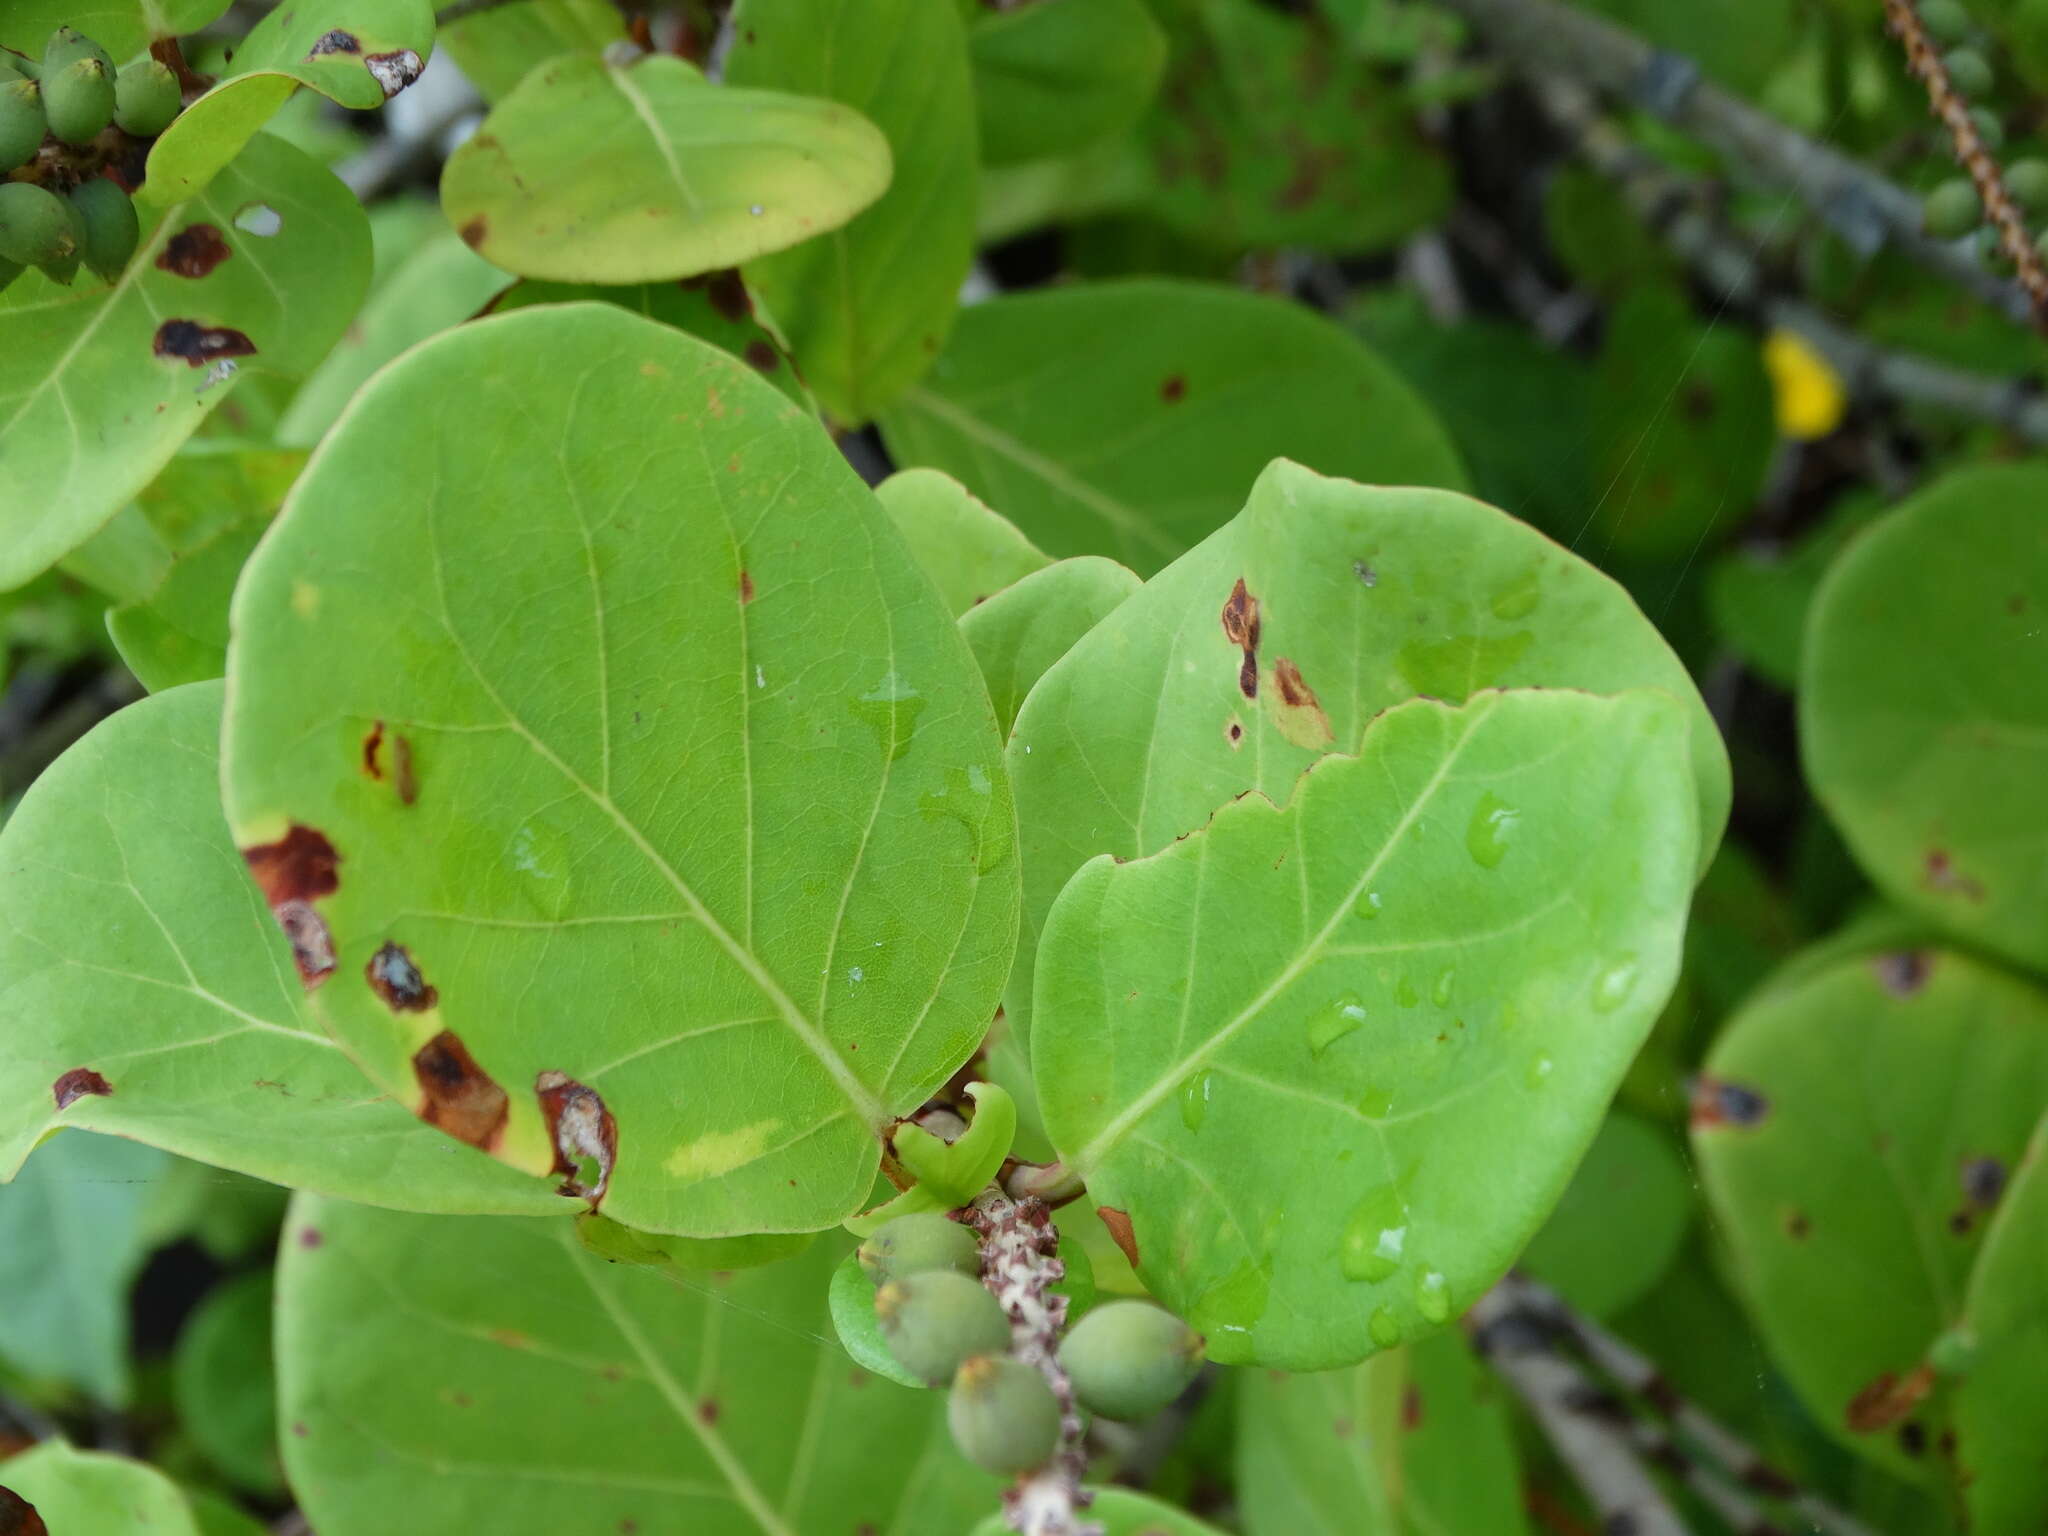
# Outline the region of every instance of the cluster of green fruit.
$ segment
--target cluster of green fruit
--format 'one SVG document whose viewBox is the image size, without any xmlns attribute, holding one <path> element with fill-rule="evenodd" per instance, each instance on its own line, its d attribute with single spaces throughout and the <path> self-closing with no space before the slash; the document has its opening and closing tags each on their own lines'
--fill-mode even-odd
<svg viewBox="0 0 2048 1536">
<path fill-rule="evenodd" d="M 0 289 L 32 265 L 59 283 L 70 284 L 81 265 L 109 280 L 124 267 L 139 241 L 139 221 L 127 193 L 87 157 L 68 153 L 91 149 L 111 125 L 135 140 L 160 135 L 181 109 L 181 91 L 176 73 L 156 58 L 144 57 L 117 72 L 106 50 L 67 25 L 53 33 L 39 61 L 0 49 L 0 174 L 9 178 L 0 181 Z"/>
<path fill-rule="evenodd" d="M 1922 0 L 1918 16 L 1931 37 L 1946 47 L 1941 60 L 1951 85 L 1965 98 L 1981 99 L 1991 94 L 1996 81 L 1992 66 L 1977 45 L 1982 39 L 1960 0 Z M 1979 229 L 1985 212 L 1976 188 L 1969 178 L 1958 176 L 1943 180 L 1924 198 L 1923 219 L 1927 233 L 1941 239 L 1959 239 Z M 2002 172 L 2007 189 L 2025 211 L 2038 214 L 2048 211 L 2048 160 L 2030 158 L 2016 161 Z M 1969 113 L 1983 147 L 1994 153 L 2004 146 L 2005 129 L 1997 114 L 1977 105 Z M 2048 229 L 2037 238 L 2044 255 L 2048 257 Z"/>
<path fill-rule="evenodd" d="M 976 1232 L 935 1211 L 898 1217 L 875 1232 L 859 1249 L 860 1265 L 877 1284 L 874 1315 L 891 1352 L 906 1370 L 933 1386 L 951 1382 L 947 1419 L 958 1448 L 974 1463 L 1001 1476 L 1027 1472 L 1044 1465 L 1056 1452 L 1063 1413 L 1041 1371 L 1010 1353 L 1012 1331 L 1008 1316 L 979 1278 L 982 1257 Z M 1118 1300 L 1095 1306 L 1069 1328 L 1057 1351 L 1079 1406 L 1117 1421 L 1145 1418 L 1165 1407 L 1189 1385 L 1200 1366 L 1204 1341 L 1177 1318 L 1146 1301 Z"/>
</svg>

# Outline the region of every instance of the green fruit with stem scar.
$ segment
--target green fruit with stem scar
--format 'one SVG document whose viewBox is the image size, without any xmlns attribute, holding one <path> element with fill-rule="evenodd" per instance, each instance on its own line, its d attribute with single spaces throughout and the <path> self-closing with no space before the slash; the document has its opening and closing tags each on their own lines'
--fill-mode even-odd
<svg viewBox="0 0 2048 1536">
<path fill-rule="evenodd" d="M 972 1229 L 955 1222 L 941 1212 L 920 1212 L 892 1219 L 861 1244 L 857 1254 L 863 1270 L 879 1284 L 931 1270 L 950 1270 L 971 1278 L 979 1273 L 980 1258 L 979 1243 Z"/>
<path fill-rule="evenodd" d="M 1954 178 L 1937 185 L 1925 198 L 1923 206 L 1924 225 L 1928 234 L 1941 239 L 1956 239 L 1968 233 L 1981 221 L 1982 209 L 1975 188 L 1967 179 Z"/>
<path fill-rule="evenodd" d="M 27 182 L 11 181 L 0 185 L 0 257 L 20 264 L 42 266 L 70 258 L 76 260 L 79 244 L 74 216 L 64 200 L 40 186 Z"/>
<path fill-rule="evenodd" d="M 32 160 L 48 132 L 39 83 L 31 79 L 13 78 L 0 82 L 0 172 L 9 171 Z"/>
<path fill-rule="evenodd" d="M 948 1405 L 948 1424 L 958 1449 L 973 1463 L 1002 1477 L 1029 1471 L 1049 1461 L 1057 1447 L 1061 1421 L 1060 1407 L 1043 1375 L 1033 1367 L 1008 1356 L 989 1354 L 967 1359 L 955 1374 Z"/>
<path fill-rule="evenodd" d="M 46 42 L 41 62 L 41 73 L 44 78 L 82 59 L 95 59 L 111 73 L 113 68 L 111 56 L 95 42 L 66 24 L 57 28 Z"/>
<path fill-rule="evenodd" d="M 84 232 L 81 256 L 89 270 L 111 282 L 125 267 L 139 242 L 139 222 L 132 200 L 118 185 L 103 176 L 83 183 L 71 193 L 70 202 Z"/>
<path fill-rule="evenodd" d="M 180 111 L 181 94 L 177 75 L 166 65 L 153 57 L 133 62 L 119 72 L 115 84 L 114 122 L 126 133 L 139 138 L 153 138 L 165 130 Z"/>
<path fill-rule="evenodd" d="M 115 77 L 110 67 L 95 58 L 80 58 L 52 73 L 46 73 L 42 83 L 44 109 L 52 132 L 61 141 L 77 146 L 88 144 L 112 121 L 115 103 Z"/>
<path fill-rule="evenodd" d="M 1177 1317 L 1150 1303 L 1121 1299 L 1093 1309 L 1070 1330 L 1058 1350 L 1080 1405 L 1108 1419 L 1131 1420 L 1148 1417 L 1174 1400 L 1193 1380 L 1203 1357 L 1204 1340 Z"/>
<path fill-rule="evenodd" d="M 1008 1348 L 1012 1331 L 1002 1308 L 981 1284 L 951 1270 L 929 1270 L 881 1285 L 875 1296 L 875 1317 L 891 1353 L 909 1372 L 934 1385 L 947 1381 L 970 1355 L 1000 1353 Z"/>
</svg>

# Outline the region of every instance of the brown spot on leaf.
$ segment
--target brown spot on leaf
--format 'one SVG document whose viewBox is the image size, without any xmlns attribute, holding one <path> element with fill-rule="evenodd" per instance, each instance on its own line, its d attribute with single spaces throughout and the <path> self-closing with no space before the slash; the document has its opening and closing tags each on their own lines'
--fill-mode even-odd
<svg viewBox="0 0 2048 1536">
<path fill-rule="evenodd" d="M 756 339 L 748 343 L 744 352 L 745 360 L 757 370 L 765 374 L 774 372 L 780 366 L 780 357 L 774 348 L 764 340 Z"/>
<path fill-rule="evenodd" d="M 233 254 L 219 227 L 210 223 L 197 222 L 171 236 L 153 264 L 159 269 L 188 279 L 204 278 Z"/>
<path fill-rule="evenodd" d="M 1690 1090 L 1690 1122 L 1693 1128 L 1722 1127 L 1749 1128 L 1761 1123 L 1768 1113 L 1769 1105 L 1764 1095 L 1749 1087 L 1700 1074 L 1693 1080 Z"/>
<path fill-rule="evenodd" d="M 1232 719 L 1226 727 L 1225 734 L 1226 739 L 1233 749 L 1237 749 L 1241 744 L 1244 734 L 1244 728 L 1239 721 Z"/>
<path fill-rule="evenodd" d="M 536 1077 L 535 1089 L 555 1150 L 554 1172 L 564 1177 L 559 1193 L 587 1199 L 594 1210 L 604 1198 L 617 1155 L 617 1130 L 614 1118 L 597 1092 L 556 1071 L 544 1071 Z"/>
<path fill-rule="evenodd" d="M 384 738 L 384 724 L 378 719 L 364 738 L 362 749 L 362 764 L 364 772 L 372 779 L 382 781 L 384 774 L 381 759 L 381 751 Z"/>
<path fill-rule="evenodd" d="M 357 38 L 347 31 L 338 29 L 327 32 L 317 40 L 309 51 L 307 57 L 314 58 L 337 53 L 352 55 L 361 54 L 361 45 Z"/>
<path fill-rule="evenodd" d="M 460 226 L 458 232 L 461 239 L 473 249 L 480 249 L 488 234 L 488 222 L 485 215 L 477 213 Z"/>
<path fill-rule="evenodd" d="M 311 1250 L 319 1248 L 324 1240 L 323 1235 L 320 1230 L 314 1227 L 308 1226 L 300 1229 L 298 1236 L 298 1242 L 302 1249 Z"/>
<path fill-rule="evenodd" d="M 1401 1423 L 1404 1430 L 1412 1431 L 1420 1427 L 1424 1419 L 1424 1402 L 1419 1386 L 1410 1381 L 1404 1388 L 1401 1406 Z"/>
<path fill-rule="evenodd" d="M 716 1398 L 705 1397 L 697 1404 L 697 1415 L 700 1421 L 708 1426 L 718 1423 L 722 1407 Z"/>
<path fill-rule="evenodd" d="M 158 358 L 177 358 L 194 368 L 205 367 L 219 360 L 254 355 L 258 349 L 243 332 L 231 328 L 207 326 L 189 319 L 169 319 L 162 322 L 155 334 L 152 351 Z"/>
<path fill-rule="evenodd" d="M 242 850 L 252 875 L 290 943 L 302 981 L 309 990 L 319 984 L 336 967 L 334 948 L 328 926 L 311 903 L 337 890 L 340 857 L 326 837 L 315 830 L 294 822 L 279 841 Z"/>
<path fill-rule="evenodd" d="M 1924 1455 L 1927 1442 L 1925 1426 L 1917 1420 L 1908 1420 L 1900 1425 L 1898 1431 L 1898 1441 L 1903 1452 L 1908 1456 L 1916 1459 Z"/>
<path fill-rule="evenodd" d="M 34 1506 L 10 1489 L 0 1485 L 0 1536 L 49 1536 L 48 1528 Z"/>
<path fill-rule="evenodd" d="M 755 595 L 755 589 L 753 581 L 749 572 L 743 569 L 739 576 L 739 591 L 740 601 L 743 606 L 751 603 Z"/>
<path fill-rule="evenodd" d="M 1682 413 L 1689 422 L 1702 423 L 1712 420 L 1718 410 L 1718 401 L 1714 390 L 1705 383 L 1695 381 L 1686 385 L 1680 392 L 1680 404 Z"/>
<path fill-rule="evenodd" d="M 1256 652 L 1259 641 L 1260 621 L 1258 600 L 1248 592 L 1244 579 L 1239 577 L 1221 611 L 1220 619 L 1224 635 L 1229 642 L 1242 650 L 1242 661 L 1239 673 L 1239 687 L 1245 698 L 1256 698 L 1258 690 L 1258 670 Z"/>
<path fill-rule="evenodd" d="M 409 807 L 417 800 L 418 788 L 409 739 L 401 734 L 393 738 L 393 783 L 401 803 Z"/>
<path fill-rule="evenodd" d="M 1945 850 L 1933 849 L 1926 854 L 1923 882 L 1930 890 L 1959 895 L 1970 901 L 1983 902 L 1986 894 L 1981 882 L 1956 870 L 1951 857 Z"/>
<path fill-rule="evenodd" d="M 417 53 L 407 48 L 384 53 L 369 55 L 364 58 L 365 67 L 376 81 L 387 100 L 394 97 L 417 80 L 423 71 L 423 61 Z"/>
<path fill-rule="evenodd" d="M 434 1008 L 439 997 L 436 988 L 426 982 L 417 965 L 403 946 L 387 940 L 365 965 L 366 979 L 383 1002 L 395 1012 L 424 1012 Z"/>
<path fill-rule="evenodd" d="M 1902 1376 L 1885 1371 L 1856 1393 L 1847 1406 L 1844 1420 L 1853 1433 L 1868 1433 L 1887 1428 L 1903 1420 L 1931 1391 L 1935 1381 L 1933 1368 L 1923 1363 Z"/>
<path fill-rule="evenodd" d="M 1978 1208 L 1988 1208 L 1996 1204 L 2004 1190 L 2008 1172 L 2003 1161 L 1994 1157 L 1981 1157 L 1966 1161 L 1961 1168 L 1960 1179 L 1965 1198 Z"/>
<path fill-rule="evenodd" d="M 325 920 L 308 901 L 286 901 L 272 905 L 273 914 L 288 939 L 303 984 L 309 991 L 317 987 L 334 970 L 337 963 L 331 933 Z"/>
<path fill-rule="evenodd" d="M 1975 1228 L 1975 1214 L 1970 1209 L 1961 1209 L 1951 1213 L 1946 1224 L 1953 1235 L 1966 1236 Z"/>
<path fill-rule="evenodd" d="M 423 1094 L 416 1112 L 419 1118 L 484 1151 L 493 1151 L 502 1135 L 509 1112 L 509 1099 L 504 1090 L 480 1068 L 456 1033 L 444 1030 L 421 1047 L 412 1058 L 415 1077 Z"/>
<path fill-rule="evenodd" d="M 57 1110 L 63 1111 L 79 1098 L 87 1096 L 112 1096 L 115 1090 L 105 1077 L 90 1068 L 80 1067 L 66 1071 L 55 1080 L 52 1090 Z"/>
<path fill-rule="evenodd" d="M 1811 1227 L 1810 1219 L 1804 1211 L 1794 1208 L 1785 1215 L 1785 1229 L 1788 1236 L 1795 1240 L 1803 1240 L 1810 1235 Z"/>
<path fill-rule="evenodd" d="M 1135 1270 L 1140 1261 L 1139 1250 L 1131 1220 L 1127 1212 L 1111 1207 L 1099 1206 L 1096 1213 L 1121 1251 Z"/>
<path fill-rule="evenodd" d="M 1334 741 L 1334 735 L 1326 713 L 1295 663 L 1287 657 L 1276 658 L 1273 675 L 1278 702 L 1276 721 L 1283 735 L 1294 744 L 1309 748 L 1325 747 Z"/>
<path fill-rule="evenodd" d="M 1881 954 L 1872 958 L 1871 965 L 1881 985 L 1893 996 L 1905 997 L 1917 993 L 1925 983 L 1932 967 L 1932 957 L 1925 951 L 1907 950 Z"/>
<path fill-rule="evenodd" d="M 1174 374 L 1165 379 L 1160 387 L 1160 395 L 1162 400 L 1170 404 L 1179 402 L 1185 397 L 1187 390 L 1187 382 L 1183 374 Z"/>
<path fill-rule="evenodd" d="M 753 304 L 737 269 L 726 269 L 706 275 L 703 286 L 707 298 L 714 310 L 729 322 L 738 323 L 751 317 L 753 312 Z"/>
</svg>

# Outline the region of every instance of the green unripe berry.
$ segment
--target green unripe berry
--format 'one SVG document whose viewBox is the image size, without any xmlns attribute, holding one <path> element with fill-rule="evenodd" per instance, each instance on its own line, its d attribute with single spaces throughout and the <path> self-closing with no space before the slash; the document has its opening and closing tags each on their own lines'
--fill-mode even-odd
<svg viewBox="0 0 2048 1536">
<path fill-rule="evenodd" d="M 43 101 L 51 132 L 65 143 L 82 146 L 91 142 L 112 120 L 115 103 L 115 78 L 110 67 L 93 58 L 81 58 L 53 73 L 46 73 L 42 83 Z"/>
<path fill-rule="evenodd" d="M 857 1252 L 862 1269 L 878 1284 L 926 1271 L 942 1269 L 955 1271 L 970 1278 L 978 1275 L 980 1263 L 979 1243 L 973 1230 L 949 1219 L 944 1213 L 934 1211 L 913 1213 L 889 1221 L 863 1242 Z"/>
<path fill-rule="evenodd" d="M 1982 54 L 1968 48 L 1956 48 L 1943 55 L 1942 62 L 1952 86 L 1967 97 L 1987 94 L 1993 89 L 1994 79 L 1991 67 Z"/>
<path fill-rule="evenodd" d="M 1058 1351 L 1079 1403 L 1102 1417 L 1119 1420 L 1144 1419 L 1172 1402 L 1192 1382 L 1203 1357 L 1204 1340 L 1180 1319 L 1148 1302 L 1120 1299 L 1093 1308 L 1067 1334 Z"/>
<path fill-rule="evenodd" d="M 1937 1336 L 1929 1349 L 1928 1360 L 1938 1375 L 1951 1379 L 1957 1379 L 1967 1375 L 1975 1361 L 1979 1341 L 1966 1325 L 1957 1324 Z"/>
<path fill-rule="evenodd" d="M 948 1424 L 957 1447 L 971 1462 L 1000 1477 L 1031 1471 L 1047 1462 L 1057 1448 L 1061 1421 L 1060 1407 L 1043 1375 L 1035 1368 L 1008 1356 L 980 1355 L 963 1362 L 955 1376 L 948 1404 Z"/>
<path fill-rule="evenodd" d="M 1921 0 L 1918 10 L 1920 18 L 1927 31 L 1935 40 L 1948 45 L 1960 44 L 1968 40 L 1973 32 L 1971 18 L 1959 0 Z"/>
<path fill-rule="evenodd" d="M 2037 211 L 2048 207 L 2048 161 L 2031 158 L 2014 161 L 2005 171 L 2006 184 L 2017 201 L 2030 210 Z"/>
<path fill-rule="evenodd" d="M 2006 136 L 2004 125 L 1997 115 L 1982 107 L 1971 109 L 1968 114 L 1980 140 L 1986 149 L 1995 151 L 2003 146 Z"/>
<path fill-rule="evenodd" d="M 124 269 L 139 243 L 139 221 L 132 201 L 124 190 L 106 177 L 96 177 L 79 185 L 69 197 L 84 233 L 81 254 L 85 265 L 99 277 L 111 281 Z"/>
<path fill-rule="evenodd" d="M 95 42 L 66 24 L 57 28 L 46 42 L 41 63 L 41 73 L 44 79 L 81 59 L 94 58 L 111 73 L 113 69 L 112 57 Z"/>
<path fill-rule="evenodd" d="M 73 282 L 83 260 L 85 237 L 83 223 L 76 210 L 66 198 L 58 198 L 59 203 L 68 226 L 70 237 L 65 249 L 58 255 L 39 264 L 39 269 L 54 282 L 68 286 Z"/>
<path fill-rule="evenodd" d="M 30 182 L 10 181 L 0 184 L 0 257 L 25 265 L 40 265 L 76 256 L 78 244 L 74 216 L 65 201 L 52 192 Z"/>
<path fill-rule="evenodd" d="M 979 1282 L 950 1270 L 928 1270 L 885 1283 L 875 1294 L 875 1317 L 891 1353 L 910 1373 L 935 1386 L 949 1379 L 969 1356 L 1004 1352 L 1010 1345 L 1011 1329 L 1003 1309 Z"/>
<path fill-rule="evenodd" d="M 159 60 L 148 58 L 134 62 L 119 72 L 115 82 L 114 120 L 124 132 L 139 138 L 152 138 L 162 133 L 177 115 L 181 105 L 181 92 L 176 74 Z"/>
<path fill-rule="evenodd" d="M 1981 220 L 1982 210 L 1975 187 L 1967 179 L 1955 178 L 1940 183 L 1924 198 L 1923 221 L 1927 233 L 1939 239 L 1956 239 L 1969 233 Z"/>
<path fill-rule="evenodd" d="M 17 79 L 0 80 L 0 174 L 29 162 L 42 144 L 48 129 L 39 86 L 35 80 Z"/>
</svg>

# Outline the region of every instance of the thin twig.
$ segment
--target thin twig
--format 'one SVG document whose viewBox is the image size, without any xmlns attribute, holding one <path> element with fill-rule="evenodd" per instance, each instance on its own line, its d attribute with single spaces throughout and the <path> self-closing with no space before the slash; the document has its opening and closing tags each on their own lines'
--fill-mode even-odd
<svg viewBox="0 0 2048 1536">
<path fill-rule="evenodd" d="M 1598 1391 L 1578 1367 L 1551 1347 L 1551 1340 L 1540 1324 L 1516 1304 L 1514 1293 L 1505 1282 L 1480 1299 L 1468 1316 L 1477 1348 L 1527 1406 L 1562 1461 L 1566 1464 L 1607 1530 L 1627 1530 L 1637 1536 L 1686 1536 L 1684 1527 L 1628 1439 L 1587 1406 L 1598 1400 Z"/>
<path fill-rule="evenodd" d="M 1889 398 L 1998 424 L 2029 444 L 2048 445 L 2048 399 L 2034 380 L 1973 373 L 1912 354 L 1881 348 L 1799 300 L 1766 291 L 1755 255 L 1706 212 L 1708 201 L 1697 184 L 1673 173 L 1639 150 L 1615 124 L 1601 115 L 1586 90 L 1561 79 L 1539 83 L 1534 97 L 1590 164 L 1616 181 L 1639 216 L 1722 298 L 1769 324 L 1799 334 L 1830 366 L 1852 394 Z"/>
<path fill-rule="evenodd" d="M 1693 61 L 1656 49 L 1642 38 L 1588 11 L 1553 0 L 1441 0 L 1481 32 L 1505 61 L 1529 78 L 1551 76 L 1580 82 L 1613 99 L 1626 100 L 1651 112 L 1719 152 L 1733 170 L 1794 192 L 1852 247 L 1867 256 L 1888 243 L 2020 323 L 2031 323 L 2034 308 L 2025 290 L 1987 270 L 1969 251 L 1925 234 L 1920 197 L 1827 145 L 1808 138 L 1703 78 Z"/>
<path fill-rule="evenodd" d="M 1927 36 L 1913 0 L 1884 0 L 1888 28 L 1900 41 L 1910 72 L 1920 81 L 1928 95 L 1931 113 L 1941 122 L 1952 140 L 1956 158 L 1974 183 L 1985 214 L 1998 235 L 2000 246 L 2015 265 L 2019 283 L 2032 300 L 2035 325 L 2048 334 L 2048 273 L 2026 229 L 2018 207 L 2004 182 L 1997 160 L 1983 142 L 1966 101 L 1950 79 L 1944 61 Z"/>
</svg>

